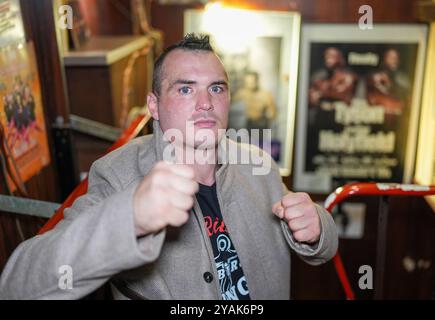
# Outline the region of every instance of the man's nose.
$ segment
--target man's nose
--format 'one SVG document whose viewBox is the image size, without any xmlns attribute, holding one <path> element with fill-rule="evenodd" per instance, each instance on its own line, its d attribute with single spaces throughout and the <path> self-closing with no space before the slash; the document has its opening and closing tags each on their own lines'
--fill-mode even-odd
<svg viewBox="0 0 435 320">
<path fill-rule="evenodd" d="M 210 93 L 207 91 L 203 92 L 201 92 L 199 93 L 196 105 L 196 111 L 203 110 L 207 111 L 212 110 L 213 110 L 214 107 L 213 106 Z"/>
</svg>

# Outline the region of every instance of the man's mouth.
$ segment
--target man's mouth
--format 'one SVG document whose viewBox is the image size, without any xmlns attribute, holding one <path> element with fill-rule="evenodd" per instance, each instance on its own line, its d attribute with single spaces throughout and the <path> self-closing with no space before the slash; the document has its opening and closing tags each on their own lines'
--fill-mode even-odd
<svg viewBox="0 0 435 320">
<path fill-rule="evenodd" d="M 216 121 L 215 120 L 207 119 L 201 119 L 196 121 L 195 120 L 194 124 L 196 127 L 203 128 L 211 128 L 215 126 L 216 125 Z"/>
</svg>

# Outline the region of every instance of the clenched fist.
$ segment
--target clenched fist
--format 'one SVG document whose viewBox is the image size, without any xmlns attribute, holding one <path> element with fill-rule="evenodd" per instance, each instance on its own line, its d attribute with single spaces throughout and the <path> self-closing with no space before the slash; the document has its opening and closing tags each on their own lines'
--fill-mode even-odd
<svg viewBox="0 0 435 320">
<path fill-rule="evenodd" d="M 317 212 L 315 205 L 306 193 L 293 193 L 291 192 L 286 195 L 278 202 L 273 205 L 272 209 L 273 213 L 281 219 L 285 220 L 293 234 L 293 237 L 299 242 L 313 243 L 319 240 L 321 231 L 320 218 Z"/>
<path fill-rule="evenodd" d="M 134 194 L 133 199 L 134 219 L 136 236 L 142 236 L 159 231 L 168 225 L 173 226 L 180 226 L 187 222 L 188 218 L 188 213 L 194 203 L 194 195 L 198 190 L 198 184 L 194 179 L 195 175 L 193 169 L 185 165 L 168 164 L 164 162 L 158 162 L 148 174 L 144 178 L 137 188 Z"/>
</svg>

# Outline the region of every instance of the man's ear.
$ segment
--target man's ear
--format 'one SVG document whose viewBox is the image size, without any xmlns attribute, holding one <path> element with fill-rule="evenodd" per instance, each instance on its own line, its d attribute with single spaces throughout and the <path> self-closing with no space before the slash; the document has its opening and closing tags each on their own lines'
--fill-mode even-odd
<svg viewBox="0 0 435 320">
<path fill-rule="evenodd" d="M 147 103 L 148 109 L 151 115 L 155 120 L 159 120 L 158 107 L 158 99 L 156 95 L 154 93 L 150 92 L 147 96 Z"/>
</svg>

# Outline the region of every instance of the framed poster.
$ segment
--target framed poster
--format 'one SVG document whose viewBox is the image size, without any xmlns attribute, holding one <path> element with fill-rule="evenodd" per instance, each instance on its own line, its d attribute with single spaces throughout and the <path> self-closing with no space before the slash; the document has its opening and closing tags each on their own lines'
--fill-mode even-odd
<svg viewBox="0 0 435 320">
<path fill-rule="evenodd" d="M 8 158 L 12 168 L 16 168 L 19 173 L 22 180 L 26 181 L 36 174 L 44 167 L 50 163 L 50 159 L 45 122 L 41 97 L 41 90 L 35 55 L 32 42 L 20 48 L 6 50 L 0 51 L 0 124 L 4 130 L 8 153 Z"/>
<path fill-rule="evenodd" d="M 415 175 L 415 182 L 424 185 L 435 185 L 435 89 L 435 23 L 431 23 L 429 39 L 425 71 L 424 85 L 422 103 L 422 110 L 420 120 L 418 146 Z M 426 197 L 426 199 L 435 211 L 435 196 Z"/>
<path fill-rule="evenodd" d="M 20 1 L 18 0 L 0 0 L 0 49 L 5 48 L 9 46 L 16 46 L 24 44 L 25 40 L 25 36 L 23 23 L 21 14 Z"/>
<path fill-rule="evenodd" d="M 300 18 L 299 13 L 264 11 L 257 11 L 223 8 L 218 7 L 207 11 L 197 10 L 185 10 L 184 33 L 208 34 L 217 53 L 220 57 L 228 74 L 231 94 L 231 106 L 229 114 L 229 129 L 235 129 L 237 133 L 241 129 L 248 129 L 250 143 L 257 145 L 270 153 L 280 168 L 281 175 L 290 175 L 292 164 L 292 159 L 298 60 L 299 52 Z"/>
<path fill-rule="evenodd" d="M 409 183 L 412 179 L 414 167 L 416 147 L 416 140 L 426 43 L 427 25 L 411 25 L 377 24 L 372 30 L 360 30 L 357 24 L 306 24 L 302 28 L 300 78 L 298 97 L 298 121 L 294 181 L 294 189 L 327 194 L 345 183 L 366 181 Z"/>
</svg>

